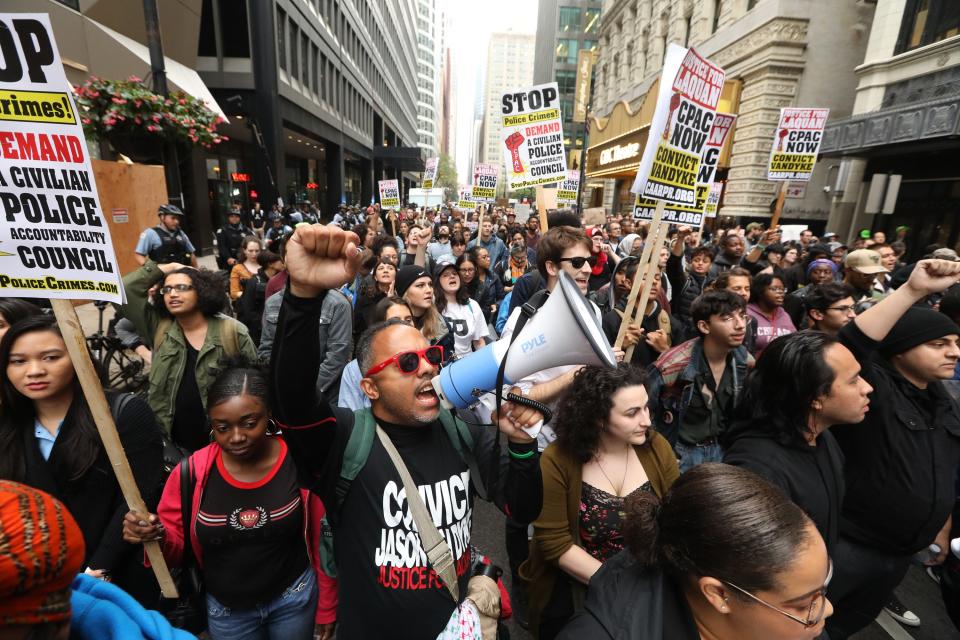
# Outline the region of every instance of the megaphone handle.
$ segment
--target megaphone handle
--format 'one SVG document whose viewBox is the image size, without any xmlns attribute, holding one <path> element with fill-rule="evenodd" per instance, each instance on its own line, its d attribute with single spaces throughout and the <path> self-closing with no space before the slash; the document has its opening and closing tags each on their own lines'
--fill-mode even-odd
<svg viewBox="0 0 960 640">
<path fill-rule="evenodd" d="M 517 404 L 532 408 L 537 411 L 542 415 L 541 425 L 550 421 L 553 415 L 551 409 L 544 404 L 525 396 L 522 396 L 511 392 L 506 395 L 507 400 Z M 538 432 L 540 427 L 536 427 Z"/>
</svg>

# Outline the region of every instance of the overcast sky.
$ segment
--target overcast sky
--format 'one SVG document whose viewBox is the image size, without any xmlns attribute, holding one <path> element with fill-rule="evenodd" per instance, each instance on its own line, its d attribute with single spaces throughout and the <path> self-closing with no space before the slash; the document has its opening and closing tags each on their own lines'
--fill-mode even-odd
<svg viewBox="0 0 960 640">
<path fill-rule="evenodd" d="M 449 42 L 453 51 L 456 80 L 456 158 L 458 174 L 461 183 L 470 181 L 464 179 L 469 165 L 470 143 L 477 86 L 482 90 L 489 36 L 493 32 L 510 31 L 518 33 L 536 34 L 537 0 L 482 0 L 475 2 L 460 0 L 442 0 L 446 10 L 452 16 Z M 480 73 L 481 81 L 476 80 Z"/>
</svg>

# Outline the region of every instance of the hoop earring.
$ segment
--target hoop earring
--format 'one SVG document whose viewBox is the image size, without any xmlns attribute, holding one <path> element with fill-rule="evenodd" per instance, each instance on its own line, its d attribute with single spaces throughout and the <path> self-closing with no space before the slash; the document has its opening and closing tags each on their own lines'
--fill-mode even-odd
<svg viewBox="0 0 960 640">
<path fill-rule="evenodd" d="M 209 440 L 211 443 L 214 442 L 214 433 L 213 429 L 210 429 L 208 437 L 209 437 Z"/>
<path fill-rule="evenodd" d="M 275 435 L 280 432 L 280 428 L 276 421 L 272 418 L 268 418 L 267 423 L 267 433 L 270 435 Z"/>
</svg>

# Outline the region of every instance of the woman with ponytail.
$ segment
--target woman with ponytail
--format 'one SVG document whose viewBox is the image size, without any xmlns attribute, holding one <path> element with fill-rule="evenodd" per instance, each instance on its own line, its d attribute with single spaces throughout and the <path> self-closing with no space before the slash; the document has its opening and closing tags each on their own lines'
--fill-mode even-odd
<svg viewBox="0 0 960 640">
<path fill-rule="evenodd" d="M 583 612 L 561 632 L 560 640 L 628 638 L 638 640 L 812 640 L 823 634 L 824 620 L 834 612 L 825 592 L 832 575 L 832 565 L 821 537 L 812 521 L 776 487 L 743 468 L 707 462 L 685 473 L 662 499 L 649 492 L 639 492 L 628 502 L 624 535 L 628 548 L 605 563 L 593 577 Z"/>
</svg>

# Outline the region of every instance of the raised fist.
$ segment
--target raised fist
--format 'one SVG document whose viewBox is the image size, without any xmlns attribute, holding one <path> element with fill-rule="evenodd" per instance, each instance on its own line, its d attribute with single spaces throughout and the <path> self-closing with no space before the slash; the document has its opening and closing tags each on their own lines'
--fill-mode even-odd
<svg viewBox="0 0 960 640">
<path fill-rule="evenodd" d="M 314 224 L 298 226 L 287 244 L 285 262 L 291 286 L 291 292 L 298 297 L 316 297 L 321 291 L 338 288 L 354 279 L 360 264 L 359 239 L 355 233 L 333 226 Z"/>
</svg>

